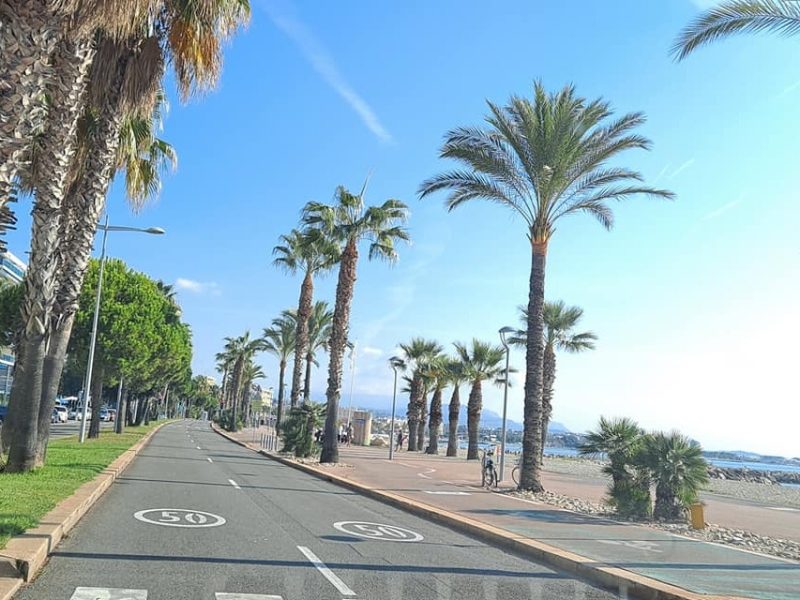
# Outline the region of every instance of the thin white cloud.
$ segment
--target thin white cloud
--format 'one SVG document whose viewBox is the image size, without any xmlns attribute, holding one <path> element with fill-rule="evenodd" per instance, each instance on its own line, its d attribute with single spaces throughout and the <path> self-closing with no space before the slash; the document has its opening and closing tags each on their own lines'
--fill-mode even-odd
<svg viewBox="0 0 800 600">
<path fill-rule="evenodd" d="M 362 353 L 367 356 L 378 357 L 383 356 L 383 351 L 379 348 L 368 346 L 366 346 L 361 349 Z"/>
<path fill-rule="evenodd" d="M 692 4 L 693 4 L 698 8 L 703 9 L 707 9 L 718 6 L 720 4 L 720 0 L 691 0 Z"/>
<path fill-rule="evenodd" d="M 781 99 L 786 96 L 790 94 L 799 88 L 800 88 L 800 80 L 798 80 L 784 88 L 780 93 L 776 94 L 773 98 L 776 100 Z"/>
<path fill-rule="evenodd" d="M 216 295 L 220 294 L 219 285 L 215 282 L 202 282 L 186 278 L 178 277 L 175 283 L 176 288 L 192 293 L 199 294 L 210 293 Z"/>
<path fill-rule="evenodd" d="M 654 185 L 665 176 L 667 172 L 671 165 L 668 162 L 661 170 L 658 174 L 653 181 L 653 185 Z"/>
<path fill-rule="evenodd" d="M 734 208 L 739 205 L 744 201 L 744 193 L 739 198 L 735 200 L 725 204 L 710 212 L 703 216 L 701 219 L 703 221 L 714 219 L 720 216 Z"/>
<path fill-rule="evenodd" d="M 354 110 L 368 129 L 381 141 L 385 143 L 392 143 L 392 137 L 382 124 L 372 108 L 351 86 L 345 79 L 339 70 L 331 54 L 302 21 L 289 14 L 288 5 L 283 3 L 282 10 L 272 1 L 263 3 L 274 25 L 281 30 L 296 44 L 312 67 L 331 88 Z"/>
<path fill-rule="evenodd" d="M 683 163 L 678 167 L 669 175 L 669 180 L 674 178 L 688 168 L 695 162 L 695 158 L 691 158 Z"/>
</svg>

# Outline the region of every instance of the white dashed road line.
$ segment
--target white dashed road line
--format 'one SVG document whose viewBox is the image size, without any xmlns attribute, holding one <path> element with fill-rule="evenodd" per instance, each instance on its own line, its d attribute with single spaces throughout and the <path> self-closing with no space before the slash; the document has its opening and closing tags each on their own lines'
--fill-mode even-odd
<svg viewBox="0 0 800 600">
<path fill-rule="evenodd" d="M 247 594 L 233 593 L 225 593 L 217 592 L 215 595 L 216 600 L 282 600 L 282 597 L 277 595 Z"/>
<path fill-rule="evenodd" d="M 209 457 L 207 457 L 207 461 L 210 463 L 213 463 L 213 460 Z"/>
<path fill-rule="evenodd" d="M 238 490 L 242 489 L 240 487 L 234 480 L 230 479 L 228 480 L 231 485 Z"/>
<path fill-rule="evenodd" d="M 197 446 L 195 447 L 199 450 L 203 449 L 199 446 Z"/>
<path fill-rule="evenodd" d="M 298 548 L 318 571 L 343 595 L 348 596 L 354 596 L 357 594 L 351 589 L 308 548 L 303 546 L 298 546 Z"/>
<path fill-rule="evenodd" d="M 127 589 L 102 588 L 77 587 L 69 600 L 147 600 L 147 590 Z"/>
</svg>

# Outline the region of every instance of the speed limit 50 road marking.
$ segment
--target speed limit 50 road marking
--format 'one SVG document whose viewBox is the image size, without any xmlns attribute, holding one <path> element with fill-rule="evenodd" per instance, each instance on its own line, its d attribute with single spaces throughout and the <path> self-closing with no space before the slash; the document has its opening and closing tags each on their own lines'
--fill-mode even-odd
<svg viewBox="0 0 800 600">
<path fill-rule="evenodd" d="M 146 523 L 170 527 L 193 528 L 204 528 L 220 526 L 225 524 L 226 520 L 224 517 L 207 512 L 189 509 L 162 508 L 141 510 L 133 514 L 135 519 Z"/>
</svg>

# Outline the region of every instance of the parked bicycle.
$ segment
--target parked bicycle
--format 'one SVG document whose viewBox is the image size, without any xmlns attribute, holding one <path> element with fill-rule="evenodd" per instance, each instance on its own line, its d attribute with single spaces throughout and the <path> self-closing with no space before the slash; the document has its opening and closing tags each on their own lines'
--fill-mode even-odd
<svg viewBox="0 0 800 600">
<path fill-rule="evenodd" d="M 512 470 L 511 475 L 513 481 L 518 487 L 520 478 L 521 458 L 521 454 L 517 459 L 515 465 Z"/>
<path fill-rule="evenodd" d="M 484 450 L 481 461 L 482 463 L 482 487 L 497 487 L 498 481 L 498 473 L 495 465 L 494 456 L 494 452 L 493 448 L 488 450 Z"/>
</svg>

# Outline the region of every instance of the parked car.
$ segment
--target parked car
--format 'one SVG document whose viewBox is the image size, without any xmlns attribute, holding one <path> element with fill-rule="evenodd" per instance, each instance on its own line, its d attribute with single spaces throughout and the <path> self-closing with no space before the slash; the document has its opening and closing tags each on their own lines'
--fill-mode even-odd
<svg viewBox="0 0 800 600">
<path fill-rule="evenodd" d="M 51 417 L 51 423 L 66 423 L 68 420 L 68 411 L 66 407 L 58 405 L 56 405 L 53 410 L 53 413 Z"/>
<path fill-rule="evenodd" d="M 82 412 L 80 406 L 69 411 L 68 418 L 72 420 L 82 420 Z M 87 419 L 90 419 L 92 415 L 92 411 L 90 407 L 87 411 Z"/>
<path fill-rule="evenodd" d="M 104 407 L 103 406 L 100 410 L 99 420 L 104 421 L 109 421 L 111 420 L 110 416 L 110 412 L 108 408 Z"/>
<path fill-rule="evenodd" d="M 116 421 L 116 409 L 108 409 L 109 416 L 108 420 L 112 422 Z"/>
</svg>

